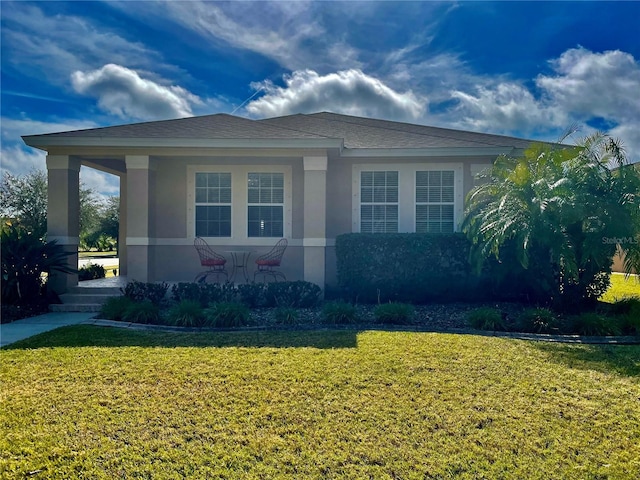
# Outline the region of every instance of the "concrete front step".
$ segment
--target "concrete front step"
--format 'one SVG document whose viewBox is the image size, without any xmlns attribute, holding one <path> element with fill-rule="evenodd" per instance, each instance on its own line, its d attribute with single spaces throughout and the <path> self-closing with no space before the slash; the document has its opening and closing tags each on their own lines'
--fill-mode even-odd
<svg viewBox="0 0 640 480">
<path fill-rule="evenodd" d="M 102 295 L 119 296 L 123 294 L 118 287 L 91 287 L 76 286 L 69 288 L 67 294 L 98 294 Z"/>
<path fill-rule="evenodd" d="M 77 286 L 69 289 L 68 293 L 60 295 L 61 304 L 53 304 L 49 306 L 49 310 L 53 312 L 99 312 L 102 304 L 112 297 L 122 296 L 122 292 L 116 287 L 85 287 Z"/>
<path fill-rule="evenodd" d="M 49 311 L 54 312 L 99 312 L 101 308 L 101 304 L 50 304 L 49 307 Z"/>
<path fill-rule="evenodd" d="M 118 295 L 104 294 L 99 294 L 91 292 L 91 293 L 82 294 L 70 293 L 66 293 L 59 296 L 59 297 L 63 304 L 102 304 L 112 297 L 116 296 Z"/>
</svg>

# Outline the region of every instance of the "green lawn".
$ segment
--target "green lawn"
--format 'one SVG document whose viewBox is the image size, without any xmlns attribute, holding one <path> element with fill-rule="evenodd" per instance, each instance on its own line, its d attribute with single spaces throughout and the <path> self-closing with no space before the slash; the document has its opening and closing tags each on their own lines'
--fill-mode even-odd
<svg viewBox="0 0 640 480">
<path fill-rule="evenodd" d="M 640 276 L 636 275 L 632 275 L 628 277 L 622 274 L 615 274 L 615 273 L 610 276 L 611 285 L 606 293 L 601 298 L 602 301 L 610 303 L 626 297 L 640 297 Z"/>
<path fill-rule="evenodd" d="M 176 334 L 76 326 L 47 333 L 0 351 L 0 378 L 2 389 L 0 478 L 197 478 L 318 478 L 422 479 L 427 478 L 581 478 L 640 479 L 640 346 L 570 346 L 466 335 L 372 331 L 255 332 L 216 334 Z"/>
</svg>

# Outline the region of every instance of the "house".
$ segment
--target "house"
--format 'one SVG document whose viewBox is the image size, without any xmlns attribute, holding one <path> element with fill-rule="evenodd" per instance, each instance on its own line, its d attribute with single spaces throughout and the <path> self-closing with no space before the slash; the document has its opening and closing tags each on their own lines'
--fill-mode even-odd
<svg viewBox="0 0 640 480">
<path fill-rule="evenodd" d="M 255 120 L 221 114 L 22 137 L 27 145 L 46 151 L 49 183 L 48 238 L 56 240 L 73 254 L 69 263 L 77 262 L 79 194 L 79 168 L 83 165 L 119 176 L 121 205 L 120 274 L 141 281 L 191 281 L 201 268 L 192 243 L 199 235 L 224 256 L 226 250 L 251 250 L 252 258 L 266 251 L 282 236 L 290 241 L 282 268 L 288 279 L 303 279 L 323 286 L 336 282 L 335 237 L 346 232 L 449 232 L 457 230 L 462 219 L 464 197 L 474 184 L 474 176 L 487 167 L 501 154 L 517 154 L 529 145 L 529 140 L 322 112 Z M 60 275 L 51 281 L 58 294 L 77 284 L 75 275 Z"/>
</svg>

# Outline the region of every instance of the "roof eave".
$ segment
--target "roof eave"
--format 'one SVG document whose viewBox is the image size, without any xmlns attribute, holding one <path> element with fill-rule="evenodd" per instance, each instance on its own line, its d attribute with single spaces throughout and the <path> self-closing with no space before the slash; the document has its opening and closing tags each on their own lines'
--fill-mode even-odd
<svg viewBox="0 0 640 480">
<path fill-rule="evenodd" d="M 184 138 L 149 138 L 93 137 L 77 136 L 71 137 L 55 136 L 31 135 L 21 137 L 26 145 L 46 151 L 52 147 L 71 147 L 142 148 L 239 148 L 250 149 L 273 148 L 322 148 L 343 149 L 343 143 L 342 139 L 249 139 L 206 139 Z"/>
<path fill-rule="evenodd" d="M 374 148 L 345 148 L 342 152 L 342 157 L 352 157 L 356 158 L 363 157 L 470 157 L 485 156 L 512 155 L 519 150 L 512 146 L 498 147 L 443 147 L 421 148 L 382 148 L 378 149 Z"/>
</svg>

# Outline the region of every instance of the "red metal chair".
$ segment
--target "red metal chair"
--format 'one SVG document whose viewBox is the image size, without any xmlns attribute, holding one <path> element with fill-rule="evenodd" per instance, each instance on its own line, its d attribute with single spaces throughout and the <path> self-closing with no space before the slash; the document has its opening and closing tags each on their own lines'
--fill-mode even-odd
<svg viewBox="0 0 640 480">
<path fill-rule="evenodd" d="M 271 251 L 263 255 L 258 257 L 255 261 L 257 268 L 254 274 L 254 282 L 258 275 L 264 275 L 264 281 L 266 281 L 266 276 L 272 276 L 276 282 L 279 277 L 286 281 L 286 277 L 281 271 L 277 270 L 281 265 L 281 261 L 284 253 L 288 245 L 288 241 L 284 238 L 278 241 Z"/>
<path fill-rule="evenodd" d="M 208 268 L 208 270 L 201 272 L 195 277 L 194 282 L 205 282 L 208 275 L 216 275 L 216 280 L 219 280 L 218 275 L 223 274 L 228 282 L 228 274 L 225 268 L 226 258 L 218 254 L 209 246 L 205 240 L 197 236 L 194 241 L 194 246 L 196 249 L 200 258 L 201 265 Z"/>
</svg>

